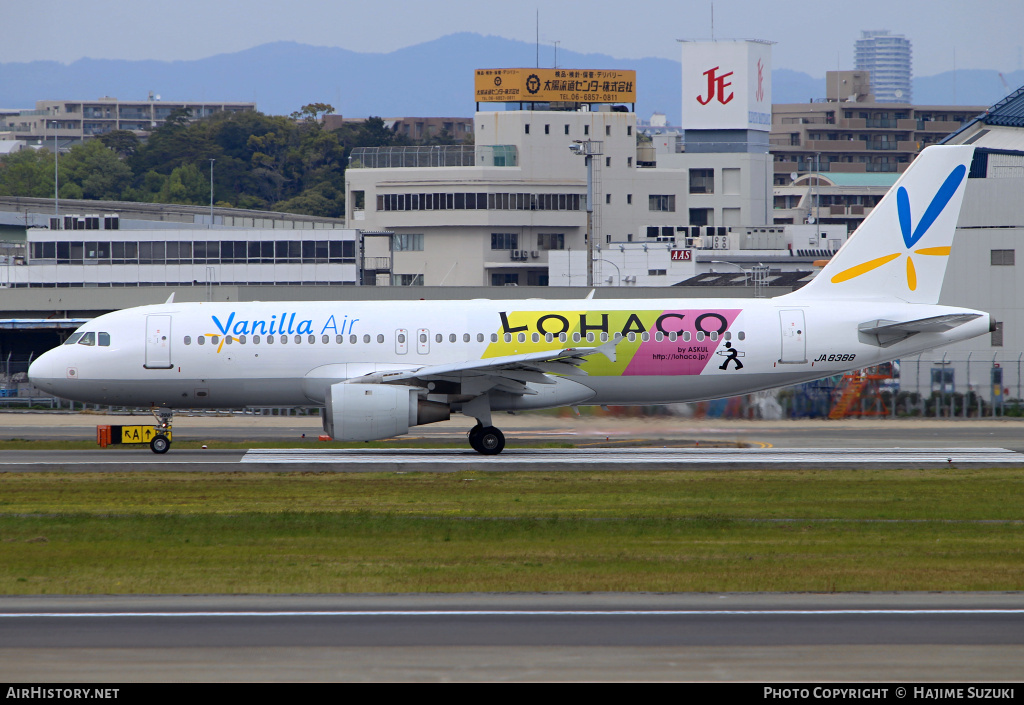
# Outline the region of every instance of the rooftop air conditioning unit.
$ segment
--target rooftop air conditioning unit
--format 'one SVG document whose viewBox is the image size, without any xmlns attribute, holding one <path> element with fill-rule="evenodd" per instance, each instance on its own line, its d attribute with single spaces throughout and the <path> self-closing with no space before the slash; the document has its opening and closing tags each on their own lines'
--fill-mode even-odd
<svg viewBox="0 0 1024 705">
<path fill-rule="evenodd" d="M 537 251 L 531 251 L 531 253 L 530 253 L 532 258 L 535 259 L 539 258 L 539 252 Z"/>
</svg>

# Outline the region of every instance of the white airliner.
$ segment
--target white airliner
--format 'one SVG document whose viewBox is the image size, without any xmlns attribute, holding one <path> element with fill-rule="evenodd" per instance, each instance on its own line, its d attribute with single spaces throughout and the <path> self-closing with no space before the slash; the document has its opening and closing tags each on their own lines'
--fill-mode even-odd
<svg viewBox="0 0 1024 705">
<path fill-rule="evenodd" d="M 879 363 L 981 335 L 992 327 L 987 312 L 937 305 L 973 153 L 971 146 L 927 147 L 821 273 L 801 290 L 771 299 L 532 300 L 490 301 L 168 303 L 121 310 L 89 321 L 59 347 L 45 353 L 32 364 L 28 377 L 39 387 L 63 398 L 112 405 L 149 406 L 157 416 L 159 429 L 169 428 L 174 409 L 262 406 L 322 405 L 324 431 L 336 440 L 374 440 L 405 434 L 411 426 L 447 420 L 454 411 L 476 419 L 468 443 L 481 454 L 497 454 L 504 448 L 504 436 L 493 424 L 492 413 L 574 405 L 671 403 L 719 398 L 807 381 Z M 170 440 L 160 432 L 150 445 L 156 453 L 167 452 Z"/>
</svg>

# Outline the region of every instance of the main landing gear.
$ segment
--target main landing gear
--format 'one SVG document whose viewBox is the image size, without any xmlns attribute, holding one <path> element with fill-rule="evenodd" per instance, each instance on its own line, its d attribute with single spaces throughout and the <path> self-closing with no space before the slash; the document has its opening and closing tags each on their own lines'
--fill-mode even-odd
<svg viewBox="0 0 1024 705">
<path fill-rule="evenodd" d="M 492 426 L 483 426 L 480 422 L 468 432 L 469 442 L 472 448 L 481 454 L 490 455 L 495 455 L 501 453 L 505 446 L 505 441 L 504 436 L 500 430 Z"/>
<path fill-rule="evenodd" d="M 173 415 L 173 411 L 165 408 L 160 408 L 151 410 L 157 422 L 155 426 L 155 434 L 150 442 L 150 447 L 153 452 L 159 454 L 164 454 L 170 449 L 171 423 Z"/>
</svg>

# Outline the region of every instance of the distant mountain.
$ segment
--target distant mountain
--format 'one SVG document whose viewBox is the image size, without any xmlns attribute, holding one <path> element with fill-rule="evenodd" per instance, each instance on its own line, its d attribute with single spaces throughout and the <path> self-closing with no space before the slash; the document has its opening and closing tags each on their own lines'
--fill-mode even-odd
<svg viewBox="0 0 1024 705">
<path fill-rule="evenodd" d="M 329 102 L 344 116 L 470 116 L 473 112 L 473 69 L 537 65 L 535 44 L 470 33 L 458 33 L 388 53 L 358 53 L 339 48 L 317 47 L 291 42 L 270 43 L 232 54 L 223 54 L 193 61 L 140 61 L 83 59 L 67 65 L 54 62 L 0 63 L 0 108 L 34 108 L 37 99 L 91 100 L 104 96 L 142 100 L 152 91 L 166 100 L 208 100 L 255 101 L 264 113 L 288 114 L 311 102 Z M 561 49 L 558 54 L 558 65 L 577 68 L 627 68 L 637 70 L 638 116 L 646 118 L 656 111 L 665 113 L 672 124 L 679 124 L 681 104 L 680 63 L 669 59 L 618 59 L 602 54 L 581 54 Z M 824 80 L 784 68 L 772 71 L 774 102 L 797 103 L 824 96 Z M 957 71 L 956 98 L 960 104 L 991 104 L 1004 93 L 996 71 Z M 953 100 L 951 73 L 915 79 L 915 102 L 921 104 L 948 103 Z M 550 67 L 553 62 L 553 47 L 541 46 L 540 65 Z M 1005 75 L 1012 89 L 1024 83 L 1024 71 Z"/>
</svg>

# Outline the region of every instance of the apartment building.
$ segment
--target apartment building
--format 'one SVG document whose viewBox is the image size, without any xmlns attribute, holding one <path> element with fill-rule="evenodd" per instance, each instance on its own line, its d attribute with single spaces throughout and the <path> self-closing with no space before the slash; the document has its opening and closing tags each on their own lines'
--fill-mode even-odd
<svg viewBox="0 0 1024 705">
<path fill-rule="evenodd" d="M 871 75 L 865 71 L 833 71 L 826 74 L 826 100 L 819 102 L 773 105 L 770 144 L 774 160 L 774 185 L 787 185 L 793 181 L 792 173 L 799 176 L 813 172 L 830 173 L 901 173 L 924 147 L 936 143 L 985 110 L 985 106 L 920 106 L 907 103 L 879 102 L 870 91 Z"/>
<path fill-rule="evenodd" d="M 37 101 L 35 110 L 20 111 L 15 114 L 0 115 L 0 139 L 15 139 L 32 144 L 38 144 L 56 138 L 64 146 L 102 135 L 115 130 L 127 130 L 143 137 L 164 124 L 168 117 L 178 111 L 187 110 L 189 120 L 198 120 L 222 111 L 235 112 L 250 112 L 256 110 L 256 103 L 215 101 L 211 102 L 164 101 L 153 95 L 145 101 L 124 101 L 107 96 L 94 101 L 48 100 Z"/>
</svg>

